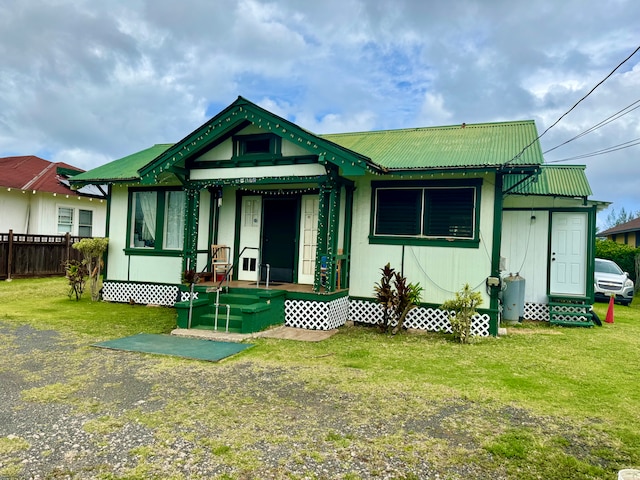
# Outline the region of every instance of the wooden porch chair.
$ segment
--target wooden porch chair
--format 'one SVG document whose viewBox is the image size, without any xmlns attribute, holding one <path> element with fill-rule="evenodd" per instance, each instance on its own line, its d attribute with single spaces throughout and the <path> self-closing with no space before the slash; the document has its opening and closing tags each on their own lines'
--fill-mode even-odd
<svg viewBox="0 0 640 480">
<path fill-rule="evenodd" d="M 213 281 L 216 282 L 222 280 L 231 267 L 230 257 L 231 258 L 230 246 L 215 244 L 211 246 L 211 272 L 213 277 Z"/>
</svg>

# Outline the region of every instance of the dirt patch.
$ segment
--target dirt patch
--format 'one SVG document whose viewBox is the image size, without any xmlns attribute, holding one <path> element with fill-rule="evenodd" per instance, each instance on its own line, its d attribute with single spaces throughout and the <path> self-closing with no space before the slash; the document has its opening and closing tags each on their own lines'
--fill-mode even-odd
<svg viewBox="0 0 640 480">
<path fill-rule="evenodd" d="M 554 330 L 548 329 L 541 329 L 519 328 L 507 328 L 507 335 L 519 334 L 526 335 L 562 335 L 562 332 Z"/>
<path fill-rule="evenodd" d="M 327 330 L 310 330 L 283 326 L 276 328 L 264 332 L 261 336 L 267 338 L 271 338 L 292 340 L 314 342 L 326 340 L 339 331 L 337 329 Z"/>
</svg>

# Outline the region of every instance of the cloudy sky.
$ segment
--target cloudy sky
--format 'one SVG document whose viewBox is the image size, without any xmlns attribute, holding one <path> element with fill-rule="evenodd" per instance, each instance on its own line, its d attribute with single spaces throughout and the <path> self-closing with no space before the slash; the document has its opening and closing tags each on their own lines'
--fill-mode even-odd
<svg viewBox="0 0 640 480">
<path fill-rule="evenodd" d="M 534 119 L 541 134 L 640 46 L 640 3 L 636 0 L 475 0 L 322 0 L 0 0 L 0 156 L 35 155 L 88 169 L 159 143 L 176 142 L 241 95 L 315 133 L 326 133 L 511 120 Z M 544 151 L 549 150 L 605 121 L 602 126 L 544 155 L 547 162 L 586 164 L 595 199 L 613 202 L 616 209 L 640 210 L 640 144 L 640 102 L 640 55 L 639 51 L 540 139 Z M 607 154 L 591 155 L 612 147 L 617 150 Z"/>
</svg>

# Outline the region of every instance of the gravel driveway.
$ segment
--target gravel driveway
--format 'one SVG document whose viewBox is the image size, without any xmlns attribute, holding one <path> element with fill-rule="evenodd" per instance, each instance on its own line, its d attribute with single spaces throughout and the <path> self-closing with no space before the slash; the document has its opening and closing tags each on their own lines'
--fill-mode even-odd
<svg viewBox="0 0 640 480">
<path fill-rule="evenodd" d="M 388 391 L 355 395 L 324 381 L 314 381 L 312 372 L 279 364 L 267 365 L 240 359 L 217 364 L 93 348 L 90 340 L 66 337 L 54 331 L 39 331 L 26 326 L 15 327 L 0 323 L 0 478 L 39 479 L 145 478 L 294 479 L 452 479 L 509 478 L 493 462 L 489 474 L 482 462 L 491 458 L 482 447 L 482 429 L 508 424 L 527 425 L 546 430 L 549 436 L 562 427 L 564 435 L 571 434 L 571 427 L 531 416 L 520 410 L 489 411 L 490 406 L 478 406 L 462 400 L 434 403 L 388 387 Z M 354 368 L 353 381 L 357 383 L 358 371 Z M 487 408 L 486 416 L 477 414 Z"/>
</svg>

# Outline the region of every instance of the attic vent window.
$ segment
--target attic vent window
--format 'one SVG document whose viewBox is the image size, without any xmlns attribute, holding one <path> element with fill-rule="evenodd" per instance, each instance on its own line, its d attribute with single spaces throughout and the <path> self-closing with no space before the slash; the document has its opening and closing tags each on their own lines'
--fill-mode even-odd
<svg viewBox="0 0 640 480">
<path fill-rule="evenodd" d="M 248 139 L 244 140 L 242 144 L 243 148 L 243 154 L 269 153 L 271 153 L 271 141 L 268 139 L 263 139 Z"/>
<path fill-rule="evenodd" d="M 261 134 L 257 135 L 246 135 L 235 137 L 235 156 L 249 156 L 278 155 L 281 153 L 279 137 L 271 134 Z"/>
</svg>

